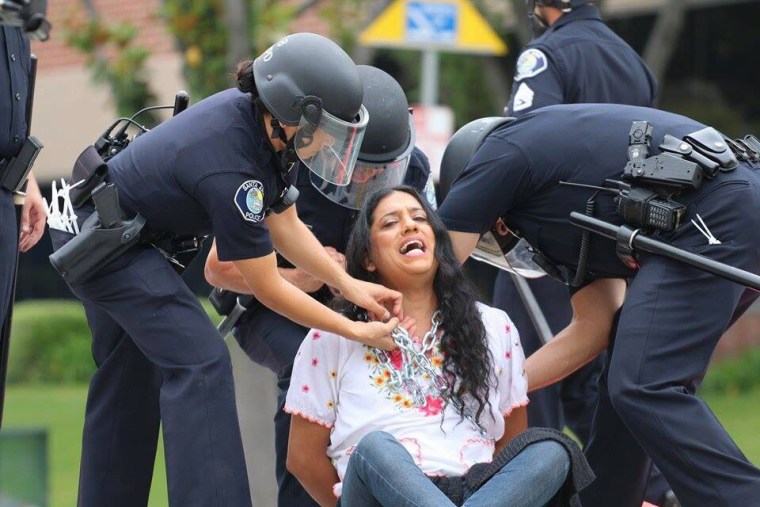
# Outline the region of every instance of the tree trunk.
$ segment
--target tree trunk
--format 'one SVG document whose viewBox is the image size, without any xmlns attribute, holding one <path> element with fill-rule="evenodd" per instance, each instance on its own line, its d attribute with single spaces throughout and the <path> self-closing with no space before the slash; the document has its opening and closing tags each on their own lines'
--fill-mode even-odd
<svg viewBox="0 0 760 507">
<path fill-rule="evenodd" d="M 250 57 L 251 47 L 250 41 L 251 39 L 248 32 L 248 3 L 244 0 L 224 0 L 224 18 L 227 29 L 227 51 L 226 58 L 227 68 L 231 69 L 235 69 L 238 63 L 243 60 Z"/>
</svg>

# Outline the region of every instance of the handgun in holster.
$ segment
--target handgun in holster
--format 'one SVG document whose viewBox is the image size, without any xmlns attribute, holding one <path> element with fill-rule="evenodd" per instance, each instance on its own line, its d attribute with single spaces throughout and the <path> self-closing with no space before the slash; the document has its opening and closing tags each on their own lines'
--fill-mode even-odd
<svg viewBox="0 0 760 507">
<path fill-rule="evenodd" d="M 114 184 L 102 182 L 91 192 L 95 210 L 82 226 L 80 233 L 49 257 L 50 262 L 62 277 L 71 285 L 84 282 L 96 275 L 99 269 L 119 256 L 138 242 L 140 233 L 147 221 L 138 213 L 133 219 L 126 218 L 119 204 L 118 193 Z"/>
</svg>

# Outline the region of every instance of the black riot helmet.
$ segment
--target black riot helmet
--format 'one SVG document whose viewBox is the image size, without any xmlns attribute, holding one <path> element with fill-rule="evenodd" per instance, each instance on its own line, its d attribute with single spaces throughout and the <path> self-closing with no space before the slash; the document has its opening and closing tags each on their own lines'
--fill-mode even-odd
<svg viewBox="0 0 760 507">
<path fill-rule="evenodd" d="M 366 110 L 362 105 L 363 87 L 355 64 L 342 48 L 323 36 L 311 33 L 296 33 L 282 38 L 253 61 L 252 71 L 258 97 L 275 119 L 283 125 L 299 127 L 293 141 L 296 153 L 304 164 L 327 181 L 342 185 L 348 184 L 361 145 L 368 118 Z"/>
<path fill-rule="evenodd" d="M 533 253 L 529 244 L 510 230 L 502 220 L 498 219 L 479 240 L 472 254 L 473 259 L 495 266 L 500 269 L 528 278 L 539 278 L 546 273 L 532 261 Z M 439 178 L 439 195 L 444 201 L 453 183 L 488 136 L 497 129 L 513 121 L 512 117 L 487 117 L 470 122 L 459 129 L 452 137 L 446 147 L 442 157 Z"/>
<path fill-rule="evenodd" d="M 488 135 L 498 128 L 514 120 L 510 117 L 484 117 L 470 122 L 459 129 L 451 138 L 447 144 L 442 157 L 439 178 L 439 194 L 441 201 L 445 198 L 452 184 L 465 167 L 469 161 Z"/>
<path fill-rule="evenodd" d="M 389 74 L 378 68 L 361 64 L 357 68 L 362 81 L 364 92 L 364 105 L 369 115 L 370 120 L 367 126 L 359 155 L 349 185 L 339 186 L 329 183 L 312 172 L 310 176 L 313 186 L 328 198 L 345 207 L 352 209 L 360 209 L 366 197 L 375 191 L 400 185 L 404 180 L 415 143 L 415 132 L 407 97 L 398 82 Z"/>
</svg>

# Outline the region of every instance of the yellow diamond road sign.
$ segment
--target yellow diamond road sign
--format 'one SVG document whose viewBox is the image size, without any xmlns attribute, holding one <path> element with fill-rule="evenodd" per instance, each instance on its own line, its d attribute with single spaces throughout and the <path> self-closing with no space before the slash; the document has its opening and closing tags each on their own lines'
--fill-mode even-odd
<svg viewBox="0 0 760 507">
<path fill-rule="evenodd" d="M 365 46 L 410 49 L 438 49 L 443 51 L 502 55 L 507 53 L 507 47 L 474 6 L 466 0 L 447 0 L 443 1 L 421 0 L 395 0 L 359 35 L 359 42 Z"/>
</svg>

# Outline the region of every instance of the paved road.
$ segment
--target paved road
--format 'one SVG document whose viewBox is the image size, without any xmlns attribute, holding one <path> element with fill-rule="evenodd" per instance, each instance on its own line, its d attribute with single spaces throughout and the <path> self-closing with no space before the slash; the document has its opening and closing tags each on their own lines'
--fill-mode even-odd
<svg viewBox="0 0 760 507">
<path fill-rule="evenodd" d="M 254 364 L 242 351 L 235 340 L 230 337 L 229 344 L 232 359 L 238 410 L 249 478 L 252 491 L 253 503 L 255 507 L 276 507 L 276 484 L 274 472 L 274 433 L 272 420 L 275 412 L 276 402 L 276 391 L 275 376 L 267 369 Z"/>
</svg>

